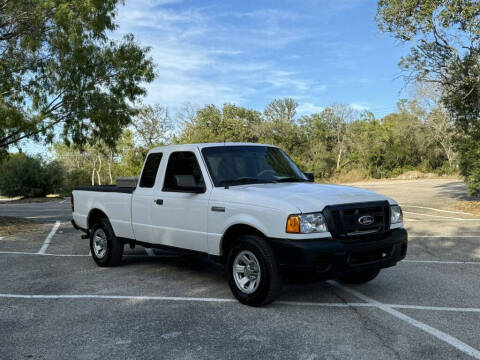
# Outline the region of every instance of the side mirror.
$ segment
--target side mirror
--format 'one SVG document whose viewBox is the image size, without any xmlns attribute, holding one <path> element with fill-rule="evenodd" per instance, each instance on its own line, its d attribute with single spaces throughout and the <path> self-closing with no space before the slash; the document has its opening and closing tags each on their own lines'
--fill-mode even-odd
<svg viewBox="0 0 480 360">
<path fill-rule="evenodd" d="M 182 191 L 194 193 L 201 193 L 205 192 L 205 186 L 203 185 L 197 184 L 193 175 L 175 175 L 174 180 L 175 178 L 175 184 L 177 189 Z"/>
<path fill-rule="evenodd" d="M 314 174 L 310 172 L 304 172 L 304 174 L 307 178 L 309 182 L 314 182 L 315 178 L 314 179 Z"/>
</svg>

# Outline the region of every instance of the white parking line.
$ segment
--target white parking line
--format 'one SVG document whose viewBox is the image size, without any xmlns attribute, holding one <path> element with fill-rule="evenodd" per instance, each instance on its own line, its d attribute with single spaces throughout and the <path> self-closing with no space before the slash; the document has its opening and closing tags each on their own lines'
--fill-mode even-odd
<svg viewBox="0 0 480 360">
<path fill-rule="evenodd" d="M 150 248 L 144 248 L 146 253 L 147 253 L 148 256 L 155 256 L 155 255 L 154 251 Z"/>
<path fill-rule="evenodd" d="M 456 221 L 469 222 L 480 222 L 480 219 L 463 219 L 459 220 L 455 218 L 435 219 L 413 219 L 405 217 L 404 216 L 404 221 L 407 222 L 427 222 L 432 223 L 436 221 L 440 221 L 445 222 L 451 221 L 458 222 Z M 424 215 L 426 214 L 421 214 Z"/>
<path fill-rule="evenodd" d="M 341 308 L 356 307 L 372 307 L 374 306 L 368 303 L 329 303 L 310 302 L 292 301 L 278 301 L 278 300 L 273 303 L 275 305 L 280 305 L 301 306 L 305 306 L 310 307 L 308 306 L 327 307 L 337 307 Z"/>
<path fill-rule="evenodd" d="M 473 261 L 451 261 L 433 260 L 402 260 L 402 262 L 413 263 L 428 263 L 447 264 L 459 264 L 476 265 L 480 265 L 480 261 L 477 262 Z"/>
<path fill-rule="evenodd" d="M 49 245 L 53 236 L 54 236 L 60 225 L 60 221 L 58 219 L 55 223 L 55 224 L 50 232 L 47 236 L 42 246 L 38 252 L 38 254 L 44 254 L 48 248 Z"/>
<path fill-rule="evenodd" d="M 41 253 L 23 252 L 7 251 L 0 251 L 0 255 L 6 254 L 21 255 L 43 256 L 64 257 L 87 257 L 91 256 L 91 252 L 89 255 L 81 254 L 63 254 Z M 138 254 L 125 254 L 122 256 L 136 256 L 143 257 L 148 255 Z M 163 255 L 154 255 L 160 257 L 166 257 Z"/>
<path fill-rule="evenodd" d="M 416 327 L 445 342 L 476 359 L 480 359 L 480 351 L 464 343 L 458 339 L 448 334 L 410 317 L 394 309 L 394 308 L 387 304 L 382 303 L 356 290 L 344 286 L 334 281 L 328 281 L 328 283 L 340 289 L 353 295 L 366 302 L 371 304 L 397 318 L 402 320 L 415 327 Z"/>
<path fill-rule="evenodd" d="M 425 310 L 435 311 L 439 311 L 464 312 L 476 312 L 480 313 L 480 308 L 467 308 L 447 307 L 425 306 L 410 305 L 390 304 L 386 304 L 389 306 L 393 308 L 402 309 Z"/>
<path fill-rule="evenodd" d="M 152 296 L 118 295 L 73 294 L 62 294 L 58 295 L 48 294 L 0 294 L 0 298 L 38 299 L 96 299 L 119 300 L 141 300 L 164 301 L 218 302 L 222 303 L 227 302 L 237 302 L 237 300 L 230 298 L 213 298 L 191 297 Z M 339 308 L 362 307 L 371 307 L 378 308 L 377 303 L 367 302 L 348 302 L 336 303 L 314 302 L 288 301 L 277 300 L 272 304 L 277 305 L 299 306 L 316 307 L 332 307 Z M 471 312 L 480 313 L 480 308 L 468 308 L 446 307 L 411 305 L 395 304 L 382 304 L 391 308 L 434 311 L 457 312 Z"/>
<path fill-rule="evenodd" d="M 467 219 L 454 217 L 450 217 L 437 215 L 433 215 L 421 213 L 412 212 L 408 211 L 403 211 L 404 214 L 409 214 L 418 215 L 436 218 L 448 219 L 462 221 L 473 220 L 480 221 L 479 219 Z M 410 221 L 414 220 L 415 219 L 410 219 Z M 416 221 L 418 221 L 417 219 Z"/>
<path fill-rule="evenodd" d="M 480 238 L 480 235 L 450 235 L 452 236 L 444 235 L 410 235 L 410 232 L 408 236 L 409 239 L 420 238 Z"/>
<path fill-rule="evenodd" d="M 469 215 L 473 216 L 475 215 L 470 213 L 459 211 L 453 211 L 440 209 L 428 207 L 418 206 L 410 205 L 406 205 L 402 204 L 402 207 L 409 207 L 423 209 L 435 211 L 440 212 L 451 213 L 458 214 Z"/>
<path fill-rule="evenodd" d="M 173 301 L 181 301 L 204 302 L 237 302 L 237 300 L 232 298 L 211 298 L 189 297 L 179 297 L 157 296 L 139 296 L 117 295 L 89 295 L 91 294 L 83 295 L 44 295 L 10 294 L 0 294 L 0 298 L 12 298 L 35 299 L 101 299 L 124 300 L 150 300 Z"/>
</svg>

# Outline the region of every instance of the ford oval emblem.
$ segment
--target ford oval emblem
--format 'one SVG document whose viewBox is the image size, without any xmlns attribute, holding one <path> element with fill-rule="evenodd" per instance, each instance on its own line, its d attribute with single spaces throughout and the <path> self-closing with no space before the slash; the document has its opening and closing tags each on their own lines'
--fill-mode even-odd
<svg viewBox="0 0 480 360">
<path fill-rule="evenodd" d="M 372 224 L 375 220 L 373 216 L 367 215 L 358 218 L 358 223 L 365 226 Z"/>
</svg>

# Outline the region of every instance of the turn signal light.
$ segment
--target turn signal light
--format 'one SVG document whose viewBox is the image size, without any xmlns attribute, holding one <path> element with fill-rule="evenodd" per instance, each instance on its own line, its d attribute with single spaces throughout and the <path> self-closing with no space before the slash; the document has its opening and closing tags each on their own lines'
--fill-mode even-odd
<svg viewBox="0 0 480 360">
<path fill-rule="evenodd" d="M 286 231 L 288 233 L 300 233 L 300 220 L 298 215 L 290 215 L 287 220 Z"/>
</svg>

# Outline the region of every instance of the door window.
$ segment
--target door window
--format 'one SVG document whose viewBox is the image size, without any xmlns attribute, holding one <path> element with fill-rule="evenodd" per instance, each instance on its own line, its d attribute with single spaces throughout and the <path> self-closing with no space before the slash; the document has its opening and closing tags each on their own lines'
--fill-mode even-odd
<svg viewBox="0 0 480 360">
<path fill-rule="evenodd" d="M 197 160 L 195 154 L 191 152 L 173 152 L 170 156 L 167 166 L 164 183 L 163 191 L 186 192 L 199 192 L 199 189 L 205 191 L 205 185 L 201 170 Z"/>
<path fill-rule="evenodd" d="M 151 153 L 147 158 L 141 177 L 140 182 L 140 187 L 148 188 L 152 188 L 154 185 L 158 170 L 162 156 L 162 153 Z"/>
</svg>

